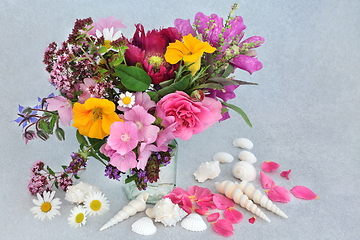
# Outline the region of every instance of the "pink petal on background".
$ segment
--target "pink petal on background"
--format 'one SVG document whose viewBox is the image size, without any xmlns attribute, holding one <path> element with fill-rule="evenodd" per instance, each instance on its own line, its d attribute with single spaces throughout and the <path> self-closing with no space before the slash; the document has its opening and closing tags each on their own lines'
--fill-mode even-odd
<svg viewBox="0 0 360 240">
<path fill-rule="evenodd" d="M 280 166 L 278 163 L 271 161 L 267 161 L 263 162 L 262 166 L 262 170 L 266 172 L 269 172 L 277 170 Z"/>
<path fill-rule="evenodd" d="M 234 207 L 235 205 L 235 203 L 230 199 L 220 194 L 214 194 L 213 199 L 213 201 L 218 209 L 223 210 L 228 209 L 226 208 Z"/>
<path fill-rule="evenodd" d="M 295 186 L 290 190 L 291 192 L 295 197 L 304 199 L 309 200 L 313 200 L 319 198 L 315 193 L 308 188 L 303 186 Z"/>
<path fill-rule="evenodd" d="M 217 213 L 213 213 L 208 216 L 207 217 L 207 221 L 209 222 L 213 222 L 217 220 L 219 218 L 220 214 L 219 212 L 215 212 Z"/>
<path fill-rule="evenodd" d="M 195 209 L 195 212 L 201 215 L 203 215 L 208 214 L 208 210 L 206 209 Z"/>
<path fill-rule="evenodd" d="M 290 194 L 285 187 L 280 186 L 276 186 L 271 189 L 266 191 L 267 195 L 268 196 L 270 200 L 277 202 L 282 202 L 286 203 L 290 201 Z"/>
<path fill-rule="evenodd" d="M 287 170 L 289 171 L 285 171 L 281 172 L 280 176 L 285 177 L 288 181 L 289 179 L 289 177 L 288 177 L 291 171 L 291 169 Z"/>
<path fill-rule="evenodd" d="M 243 214 L 237 210 L 233 208 L 229 208 L 223 212 L 225 216 L 230 222 L 235 223 L 239 223 L 243 218 Z"/>
<path fill-rule="evenodd" d="M 255 220 L 256 222 L 256 217 L 253 217 L 248 220 L 250 222 L 248 223 L 254 224 Z"/>
<path fill-rule="evenodd" d="M 277 186 L 276 185 L 271 178 L 262 172 L 260 172 L 260 175 L 262 183 L 264 189 L 269 189 L 275 187 L 273 186 Z"/>
<path fill-rule="evenodd" d="M 212 224 L 215 231 L 221 235 L 226 236 L 231 236 L 233 233 L 234 229 L 231 222 L 227 219 L 221 219 L 216 222 Z"/>
</svg>

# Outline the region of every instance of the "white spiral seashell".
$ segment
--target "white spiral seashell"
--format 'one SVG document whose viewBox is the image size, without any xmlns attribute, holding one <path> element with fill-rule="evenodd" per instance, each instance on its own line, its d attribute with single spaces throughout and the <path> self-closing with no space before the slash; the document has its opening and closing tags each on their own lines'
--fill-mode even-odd
<svg viewBox="0 0 360 240">
<path fill-rule="evenodd" d="M 134 232 L 140 235 L 148 236 L 153 234 L 156 233 L 157 229 L 153 222 L 150 218 L 147 217 L 143 217 L 134 222 L 131 227 L 133 232 Z"/>
<path fill-rule="evenodd" d="M 231 154 L 224 152 L 219 152 L 214 155 L 213 155 L 212 159 L 215 161 L 219 161 L 221 163 L 231 162 L 235 159 L 234 158 Z"/>
<path fill-rule="evenodd" d="M 194 213 L 189 214 L 186 218 L 182 220 L 181 225 L 183 228 L 189 231 L 200 232 L 206 230 L 207 228 L 206 224 L 202 218 L 199 214 L 192 212 Z"/>
<path fill-rule="evenodd" d="M 245 180 L 244 180 L 240 183 L 235 183 L 236 187 L 242 190 L 244 194 L 245 194 L 256 203 L 274 213 L 277 214 L 282 217 L 287 218 L 289 217 L 279 209 L 265 194 L 262 194 L 260 190 L 256 189 L 254 185 Z"/>
<path fill-rule="evenodd" d="M 240 161 L 234 165 L 232 170 L 234 177 L 235 177 L 242 180 L 253 181 L 255 180 L 257 175 L 255 167 L 250 163 L 245 161 Z"/>
<path fill-rule="evenodd" d="M 220 173 L 220 170 L 219 161 L 212 161 L 210 162 L 206 162 L 201 164 L 194 174 L 195 178 L 198 182 L 203 182 L 208 179 L 213 179 L 217 177 Z"/>
<path fill-rule="evenodd" d="M 177 222 L 187 215 L 187 213 L 176 204 L 172 203 L 172 202 L 168 197 L 157 202 L 153 208 L 148 208 L 146 211 L 147 216 L 155 219 L 155 222 L 160 222 L 164 224 L 164 226 L 175 226 Z"/>
<path fill-rule="evenodd" d="M 101 192 L 99 188 L 89 184 L 87 183 L 81 182 L 77 184 L 72 186 L 69 186 L 65 194 L 65 199 L 70 202 L 73 203 L 80 204 L 84 202 L 85 197 L 89 196 L 90 194 L 94 194 L 97 192 Z"/>
<path fill-rule="evenodd" d="M 146 208 L 146 201 L 148 197 L 148 193 L 143 193 L 139 195 L 134 200 L 130 201 L 128 205 L 127 205 L 121 210 L 103 226 L 99 230 L 102 231 L 109 228 L 114 225 L 123 221 L 134 215 L 138 212 L 144 211 Z"/>
<path fill-rule="evenodd" d="M 255 155 L 248 151 L 241 151 L 238 156 L 238 158 L 242 161 L 246 161 L 252 164 L 255 164 L 253 163 L 257 162 L 257 157 L 256 159 Z"/>
<path fill-rule="evenodd" d="M 258 208 L 256 204 L 255 204 L 249 199 L 247 195 L 244 194 L 240 188 L 237 188 L 235 183 L 230 181 L 224 181 L 220 183 L 216 181 L 215 185 L 216 189 L 227 197 L 231 199 L 242 207 L 247 209 L 249 211 L 263 219 L 268 222 L 271 222 L 269 218 Z"/>
<path fill-rule="evenodd" d="M 243 138 L 238 138 L 234 140 L 232 144 L 233 144 L 233 146 L 241 148 L 249 149 L 249 150 L 253 148 L 253 144 L 249 139 Z"/>
</svg>

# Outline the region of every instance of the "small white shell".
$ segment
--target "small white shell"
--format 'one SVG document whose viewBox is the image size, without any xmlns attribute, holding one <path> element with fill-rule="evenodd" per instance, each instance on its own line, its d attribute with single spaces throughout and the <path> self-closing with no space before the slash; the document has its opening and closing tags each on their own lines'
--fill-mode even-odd
<svg viewBox="0 0 360 240">
<path fill-rule="evenodd" d="M 72 186 L 69 186 L 67 190 L 65 195 L 65 199 L 70 202 L 73 203 L 79 204 L 84 202 L 85 197 L 86 197 L 97 192 L 101 192 L 99 188 L 89 184 L 87 183 L 81 182 L 77 184 Z"/>
<path fill-rule="evenodd" d="M 147 236 L 156 233 L 157 229 L 153 222 L 150 218 L 146 217 L 143 217 L 134 222 L 131 227 L 133 232 L 138 233 L 136 234 Z"/>
<path fill-rule="evenodd" d="M 194 174 L 195 178 L 198 182 L 203 182 L 208 179 L 213 179 L 217 177 L 220 173 L 219 161 L 213 161 L 209 162 L 206 162 L 201 164 Z"/>
<path fill-rule="evenodd" d="M 253 148 L 253 144 L 249 139 L 243 138 L 238 138 L 234 140 L 232 144 L 233 144 L 233 146 L 242 148 L 249 149 L 249 150 Z"/>
<path fill-rule="evenodd" d="M 257 157 L 256 159 L 255 155 L 248 151 L 241 151 L 238 156 L 239 159 L 243 161 L 246 161 L 252 164 L 256 162 L 257 162 Z"/>
<path fill-rule="evenodd" d="M 215 161 L 219 161 L 220 163 L 231 162 L 235 159 L 234 158 L 231 154 L 224 152 L 219 152 L 214 155 L 213 155 L 212 159 Z"/>
<path fill-rule="evenodd" d="M 173 204 L 171 200 L 168 197 L 157 202 L 153 208 L 148 208 L 146 211 L 147 216 L 155 219 L 155 222 L 160 222 L 164 224 L 164 226 L 175 226 L 177 222 L 187 215 L 187 213 L 176 204 Z"/>
<path fill-rule="evenodd" d="M 234 177 L 235 177 L 242 180 L 253 181 L 256 179 L 256 175 L 257 175 L 255 167 L 250 163 L 245 161 L 241 161 L 237 163 L 236 163 L 233 168 L 233 173 Z"/>
<path fill-rule="evenodd" d="M 186 230 L 198 232 L 203 231 L 207 228 L 206 224 L 200 215 L 196 213 L 191 213 L 181 222 L 181 226 Z"/>
</svg>

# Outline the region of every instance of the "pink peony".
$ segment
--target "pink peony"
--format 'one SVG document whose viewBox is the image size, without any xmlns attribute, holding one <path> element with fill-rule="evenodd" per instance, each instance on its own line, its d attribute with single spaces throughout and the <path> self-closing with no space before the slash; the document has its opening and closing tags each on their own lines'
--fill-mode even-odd
<svg viewBox="0 0 360 240">
<path fill-rule="evenodd" d="M 222 106 L 220 102 L 216 100 L 211 98 L 205 97 L 203 101 L 199 102 L 195 102 L 185 93 L 181 91 L 177 91 L 163 97 L 158 103 L 159 108 L 158 109 L 164 112 L 166 116 L 174 116 L 176 124 L 175 127 L 174 135 L 182 140 L 186 140 L 190 139 L 193 134 L 197 134 L 208 128 L 222 118 L 221 111 Z"/>
<path fill-rule="evenodd" d="M 65 126 L 71 124 L 71 121 L 73 117 L 72 105 L 70 101 L 66 98 L 62 96 L 57 96 L 57 97 L 45 100 L 48 103 L 47 110 L 52 111 L 58 111 L 61 123 Z"/>
</svg>

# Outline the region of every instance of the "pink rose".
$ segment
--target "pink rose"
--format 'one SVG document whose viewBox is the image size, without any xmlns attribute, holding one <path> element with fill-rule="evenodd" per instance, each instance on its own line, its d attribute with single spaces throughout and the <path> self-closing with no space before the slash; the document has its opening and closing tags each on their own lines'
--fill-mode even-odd
<svg viewBox="0 0 360 240">
<path fill-rule="evenodd" d="M 177 91 L 163 97 L 157 104 L 159 110 L 164 112 L 166 116 L 174 116 L 176 124 L 175 127 L 176 129 L 173 134 L 183 140 L 189 140 L 193 134 L 197 134 L 208 128 L 222 118 L 221 111 L 222 106 L 220 102 L 216 100 L 211 98 L 205 97 L 203 101 L 199 102 L 195 102 L 185 93 L 181 91 Z"/>
</svg>

